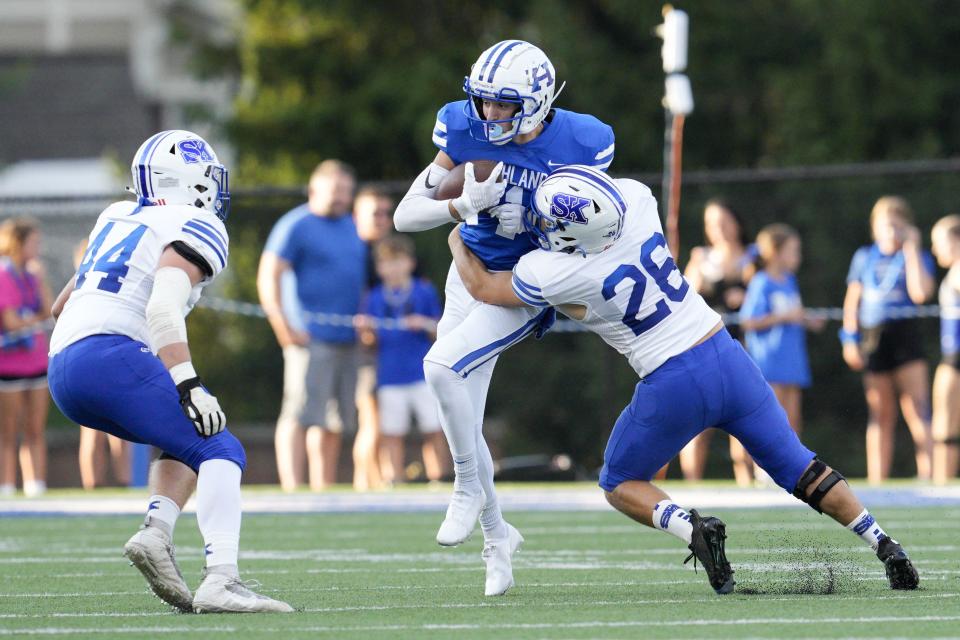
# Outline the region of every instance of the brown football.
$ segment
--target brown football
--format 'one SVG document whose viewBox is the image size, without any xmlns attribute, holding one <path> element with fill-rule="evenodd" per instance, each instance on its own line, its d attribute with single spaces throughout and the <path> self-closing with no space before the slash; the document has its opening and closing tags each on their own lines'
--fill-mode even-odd
<svg viewBox="0 0 960 640">
<path fill-rule="evenodd" d="M 455 198 L 461 195 L 463 188 L 466 162 L 453 168 L 440 182 L 435 198 L 437 200 L 445 200 Z M 479 181 L 486 180 L 490 175 L 497 162 L 489 160 L 476 160 L 471 161 L 474 166 L 474 176 Z"/>
</svg>

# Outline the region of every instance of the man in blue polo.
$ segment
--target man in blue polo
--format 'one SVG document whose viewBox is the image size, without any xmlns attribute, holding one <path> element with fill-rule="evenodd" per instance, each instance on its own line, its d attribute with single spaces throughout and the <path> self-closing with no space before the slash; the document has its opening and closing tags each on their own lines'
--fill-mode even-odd
<svg viewBox="0 0 960 640">
<path fill-rule="evenodd" d="M 356 429 L 355 395 L 358 361 L 355 331 L 350 323 L 321 322 L 311 314 L 351 316 L 357 313 L 366 278 L 366 246 L 359 237 L 350 213 L 355 183 L 352 169 L 341 161 L 327 160 L 318 165 L 310 178 L 308 202 L 292 210 L 278 222 L 265 248 L 258 275 L 258 288 L 263 307 L 284 353 L 284 397 L 277 429 L 276 446 L 282 486 L 288 490 L 296 487 L 295 465 L 296 461 L 297 425 L 307 427 L 306 446 L 311 489 L 320 490 L 335 482 L 342 434 Z M 291 272 L 295 277 L 295 304 L 283 301 L 283 281 Z M 335 400 L 337 411 L 326 411 L 330 400 Z"/>
</svg>

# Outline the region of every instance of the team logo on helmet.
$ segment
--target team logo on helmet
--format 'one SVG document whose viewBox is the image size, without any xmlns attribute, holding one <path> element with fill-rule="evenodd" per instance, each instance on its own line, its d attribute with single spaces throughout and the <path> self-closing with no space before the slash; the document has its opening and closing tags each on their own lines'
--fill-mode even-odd
<svg viewBox="0 0 960 640">
<path fill-rule="evenodd" d="M 205 141 L 194 139 L 187 139 L 178 143 L 178 147 L 185 163 L 190 164 L 201 162 L 214 162 L 214 157 L 207 148 Z"/>
<path fill-rule="evenodd" d="M 556 193 L 552 199 L 550 212 L 555 218 L 572 223 L 581 224 L 587 224 L 587 219 L 584 213 L 584 209 L 588 206 L 592 204 L 592 200 L 569 194 L 563 193 Z"/>
</svg>

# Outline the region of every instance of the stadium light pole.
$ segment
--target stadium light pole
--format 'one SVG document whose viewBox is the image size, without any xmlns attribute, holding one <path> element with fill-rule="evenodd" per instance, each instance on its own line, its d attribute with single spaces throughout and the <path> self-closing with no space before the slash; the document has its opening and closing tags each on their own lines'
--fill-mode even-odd
<svg viewBox="0 0 960 640">
<path fill-rule="evenodd" d="M 672 254 L 679 260 L 679 228 L 678 224 L 680 196 L 683 130 L 685 117 L 693 111 L 693 97 L 689 78 L 684 74 L 687 64 L 688 35 L 689 19 L 686 12 L 674 8 L 670 5 L 664 5 L 662 13 L 664 22 L 656 28 L 656 35 L 663 39 L 662 53 L 663 69 L 665 74 L 665 94 L 663 100 L 665 113 L 664 152 L 664 166 L 662 188 L 662 198 L 668 247 Z"/>
</svg>

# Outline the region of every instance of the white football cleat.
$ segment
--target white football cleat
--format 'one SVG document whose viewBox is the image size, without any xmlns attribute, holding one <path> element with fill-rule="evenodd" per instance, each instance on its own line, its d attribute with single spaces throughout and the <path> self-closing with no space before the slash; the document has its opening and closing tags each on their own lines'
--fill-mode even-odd
<svg viewBox="0 0 960 640">
<path fill-rule="evenodd" d="M 525 540 L 517 529 L 508 523 L 504 523 L 508 531 L 506 539 L 496 540 L 490 540 L 485 543 L 481 556 L 486 564 L 485 596 L 495 596 L 502 595 L 514 585 L 512 570 L 512 557 L 519 549 Z"/>
<path fill-rule="evenodd" d="M 193 611 L 197 613 L 289 613 L 294 612 L 293 607 L 283 601 L 272 599 L 254 591 L 237 576 L 235 566 L 228 567 L 224 565 L 205 569 L 203 579 L 193 599 Z"/>
<path fill-rule="evenodd" d="M 168 534 L 156 526 L 146 526 L 133 535 L 124 546 L 124 554 L 146 579 L 153 593 L 163 601 L 184 612 L 191 612 L 193 597 L 175 560 L 174 546 Z"/>
<path fill-rule="evenodd" d="M 440 527 L 436 536 L 437 543 L 443 546 L 456 546 L 467 540 L 473 532 L 485 502 L 485 496 L 482 490 L 475 494 L 455 488 L 443 522 Z"/>
</svg>

